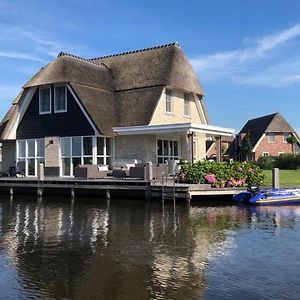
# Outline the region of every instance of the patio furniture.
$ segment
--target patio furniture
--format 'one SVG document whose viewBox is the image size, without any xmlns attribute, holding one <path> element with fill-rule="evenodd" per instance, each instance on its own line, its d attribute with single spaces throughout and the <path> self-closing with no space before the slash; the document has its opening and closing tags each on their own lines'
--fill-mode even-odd
<svg viewBox="0 0 300 300">
<path fill-rule="evenodd" d="M 74 168 L 74 175 L 76 178 L 93 179 L 98 179 L 102 178 L 107 177 L 108 173 L 109 173 L 108 166 L 92 165 L 88 164 L 86 165 L 79 165 Z"/>
<path fill-rule="evenodd" d="M 135 167 L 130 167 L 129 172 L 129 177 L 132 179 L 145 179 L 145 167 L 143 166 L 133 166 Z"/>
</svg>

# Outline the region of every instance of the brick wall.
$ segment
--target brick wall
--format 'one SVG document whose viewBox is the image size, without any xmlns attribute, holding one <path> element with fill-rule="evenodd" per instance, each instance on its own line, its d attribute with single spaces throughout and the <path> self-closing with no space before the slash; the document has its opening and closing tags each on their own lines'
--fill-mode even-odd
<svg viewBox="0 0 300 300">
<path fill-rule="evenodd" d="M 292 145 L 285 142 L 284 143 L 284 138 L 283 134 L 277 133 L 276 132 L 274 142 L 272 142 L 272 143 L 268 141 L 268 137 L 266 134 L 264 137 L 261 141 L 256 149 L 255 154 L 255 159 L 257 159 L 263 155 L 263 152 L 269 152 L 270 157 L 271 156 L 278 156 L 278 153 L 281 152 L 288 153 L 292 153 Z"/>
</svg>

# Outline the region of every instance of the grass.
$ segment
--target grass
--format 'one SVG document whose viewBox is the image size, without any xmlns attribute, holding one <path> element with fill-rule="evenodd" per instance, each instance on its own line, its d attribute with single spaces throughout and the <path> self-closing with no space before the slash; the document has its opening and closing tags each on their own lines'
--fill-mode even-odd
<svg viewBox="0 0 300 300">
<path fill-rule="evenodd" d="M 279 173 L 279 179 L 280 187 L 300 187 L 300 169 L 296 170 L 280 170 Z M 272 170 L 263 170 L 264 175 L 265 173 L 266 178 L 265 185 L 268 186 L 272 186 Z"/>
</svg>

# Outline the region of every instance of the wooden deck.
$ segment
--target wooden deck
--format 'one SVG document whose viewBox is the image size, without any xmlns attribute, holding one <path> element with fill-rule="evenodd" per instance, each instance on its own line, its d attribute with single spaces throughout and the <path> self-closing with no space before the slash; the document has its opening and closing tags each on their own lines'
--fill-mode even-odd
<svg viewBox="0 0 300 300">
<path fill-rule="evenodd" d="M 194 184 L 188 184 L 174 183 L 173 179 L 170 178 L 164 182 L 158 181 L 149 182 L 144 180 L 107 178 L 101 179 L 90 179 L 64 178 L 46 178 L 43 180 L 39 180 L 35 178 L 0 177 L 0 192 L 11 195 L 25 192 L 41 196 L 48 193 L 64 194 L 69 193 L 70 197 L 75 197 L 76 194 L 83 191 L 86 193 L 92 192 L 97 194 L 97 192 L 101 193 L 107 198 L 111 198 L 111 193 L 114 194 L 122 193 L 122 197 L 130 197 L 135 193 L 146 198 L 183 199 L 189 201 L 195 197 L 208 196 L 215 196 L 219 197 L 238 194 L 243 189 L 227 188 L 212 188 L 208 185 Z"/>
</svg>

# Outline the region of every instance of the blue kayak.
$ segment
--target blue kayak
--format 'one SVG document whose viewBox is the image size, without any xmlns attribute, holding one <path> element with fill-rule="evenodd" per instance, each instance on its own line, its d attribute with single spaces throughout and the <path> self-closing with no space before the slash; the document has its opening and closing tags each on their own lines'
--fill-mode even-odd
<svg viewBox="0 0 300 300">
<path fill-rule="evenodd" d="M 233 200 L 237 202 L 252 204 L 258 204 L 262 205 L 271 204 L 285 204 L 300 203 L 300 189 L 268 189 L 262 190 L 257 187 L 250 187 L 245 191 L 238 194 L 233 197 Z"/>
</svg>

